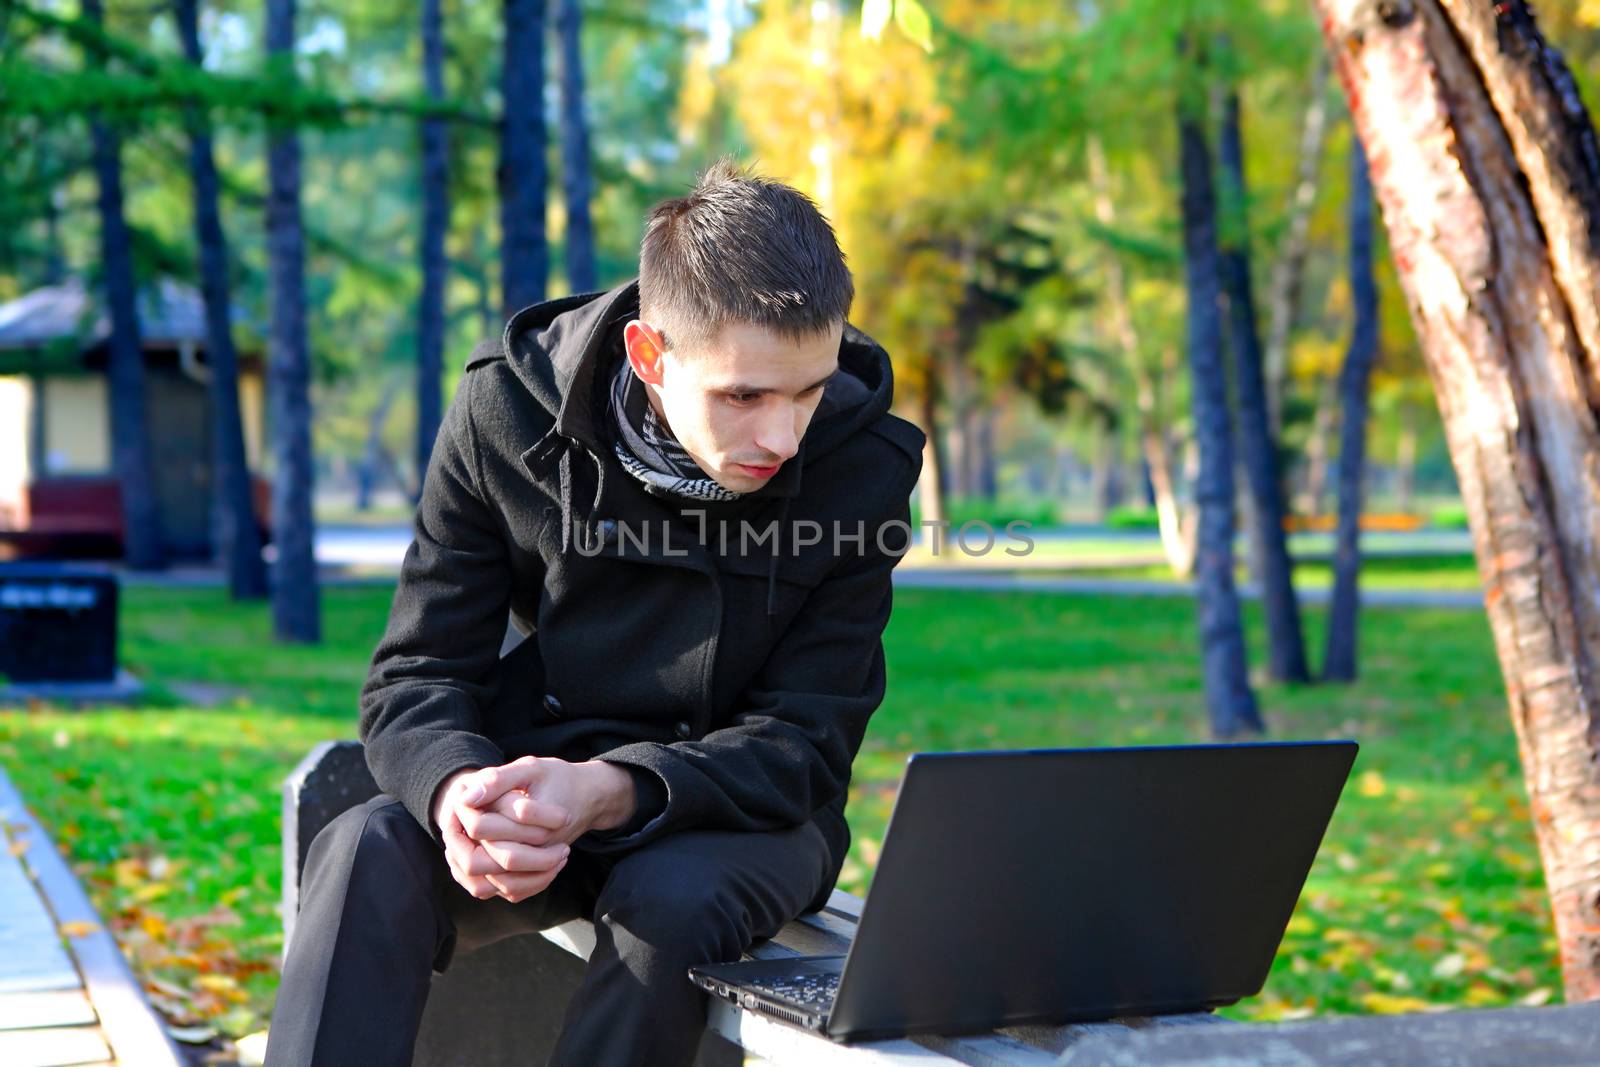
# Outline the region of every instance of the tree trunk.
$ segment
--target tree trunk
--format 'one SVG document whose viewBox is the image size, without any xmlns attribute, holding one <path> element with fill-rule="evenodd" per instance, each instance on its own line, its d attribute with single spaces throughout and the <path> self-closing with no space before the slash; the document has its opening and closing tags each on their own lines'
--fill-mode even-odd
<svg viewBox="0 0 1600 1067">
<path fill-rule="evenodd" d="M 419 496 L 442 415 L 441 381 L 446 315 L 446 242 L 450 212 L 448 141 L 445 119 L 430 116 L 421 122 L 422 232 L 420 246 L 421 285 L 418 306 L 417 367 L 416 483 Z M 420 30 L 425 91 L 430 100 L 444 100 L 444 52 L 442 0 L 422 0 Z"/>
<path fill-rule="evenodd" d="M 1141 448 L 1154 496 L 1159 536 L 1169 567 L 1177 577 L 1186 578 L 1193 576 L 1199 524 L 1196 513 L 1185 516 L 1178 501 L 1166 441 L 1152 425 L 1145 425 L 1140 434 Z"/>
<path fill-rule="evenodd" d="M 1223 280 L 1229 311 L 1243 463 L 1249 482 L 1254 555 L 1267 627 L 1269 675 L 1277 681 L 1309 681 L 1298 603 L 1292 583 L 1292 569 L 1284 526 L 1285 507 L 1273 435 L 1270 428 L 1250 273 L 1249 244 L 1239 99 L 1236 87 L 1230 85 L 1224 97 L 1219 150 L 1229 240 L 1220 252 Z"/>
<path fill-rule="evenodd" d="M 378 402 L 369 418 L 369 429 L 362 460 L 358 467 L 357 478 L 356 511 L 364 513 L 370 509 L 374 492 L 383 469 L 385 449 L 381 438 L 397 391 L 395 381 L 391 380 L 385 387 Z"/>
<path fill-rule="evenodd" d="M 1358 581 L 1360 567 L 1359 520 L 1362 509 L 1370 375 L 1377 355 L 1378 335 L 1378 297 L 1373 270 L 1371 184 L 1359 139 L 1352 143 L 1349 203 L 1350 279 L 1354 317 L 1351 341 L 1339 379 L 1340 408 L 1342 413 L 1338 476 L 1338 522 L 1333 565 L 1334 577 L 1322 677 L 1330 681 L 1353 681 L 1357 677 Z"/>
<path fill-rule="evenodd" d="M 1418 435 L 1416 425 L 1416 414 L 1409 402 L 1402 402 L 1399 406 L 1400 425 L 1397 446 L 1396 469 L 1396 507 L 1398 511 L 1409 514 L 1413 511 L 1414 503 Z"/>
<path fill-rule="evenodd" d="M 1113 249 L 1106 252 L 1107 304 L 1111 318 L 1111 330 L 1133 379 L 1138 413 L 1140 449 L 1146 465 L 1157 512 L 1159 533 L 1168 564 L 1178 577 L 1188 577 L 1193 571 L 1196 522 L 1186 522 L 1178 504 L 1168 456 L 1167 437 L 1161 426 L 1156 379 L 1146 364 L 1128 300 L 1126 281 L 1121 262 Z M 1115 203 L 1111 195 L 1109 171 L 1099 138 L 1090 135 L 1086 146 L 1089 175 L 1097 220 L 1108 229 L 1116 225 Z"/>
<path fill-rule="evenodd" d="M 229 251 L 219 212 L 219 180 L 214 158 L 210 123 L 204 112 L 196 108 L 187 115 L 190 172 L 194 196 L 194 224 L 206 321 L 208 384 L 212 418 L 215 554 L 226 568 L 231 596 L 236 600 L 262 599 L 268 594 L 268 583 L 247 460 L 239 395 L 238 360 L 232 337 Z M 204 57 L 198 33 L 198 0 L 175 0 L 174 13 L 185 56 L 198 70 Z"/>
<path fill-rule="evenodd" d="M 102 117 L 91 118 L 92 158 L 97 181 L 103 280 L 111 328 L 108 344 L 108 368 L 113 466 L 120 489 L 125 560 L 135 570 L 157 570 L 167 565 L 162 518 L 155 486 L 146 402 L 145 373 L 131 242 L 124 211 L 120 136 Z M 83 15 L 98 26 L 103 22 L 102 0 L 84 0 Z M 91 55 L 91 61 L 98 65 L 99 58 Z"/>
<path fill-rule="evenodd" d="M 1323 510 L 1328 477 L 1329 443 L 1337 418 L 1337 378 L 1330 377 L 1322 382 L 1318 390 L 1318 400 L 1306 449 L 1305 471 L 1298 502 L 1298 511 L 1307 516 L 1319 516 Z"/>
<path fill-rule="evenodd" d="M 1297 310 L 1304 265 L 1309 245 L 1309 226 L 1320 183 L 1320 163 L 1327 130 L 1327 82 L 1330 68 L 1325 54 L 1318 53 L 1311 79 L 1297 157 L 1295 184 L 1288 212 L 1288 223 L 1274 263 L 1267 302 L 1269 327 L 1263 359 L 1271 430 L 1275 438 L 1281 433 L 1283 397 L 1288 369 L 1288 348 Z"/>
<path fill-rule="evenodd" d="M 1193 49 L 1187 34 L 1179 41 L 1180 61 L 1190 68 L 1189 85 L 1180 85 L 1177 104 L 1182 178 L 1182 211 L 1187 292 L 1187 329 L 1191 380 L 1191 405 L 1201 461 L 1195 492 L 1200 510 L 1196 566 L 1199 622 L 1207 705 L 1213 735 L 1221 739 L 1264 730 L 1248 675 L 1240 608 L 1234 581 L 1234 489 L 1230 419 L 1227 402 L 1213 193 L 1210 155 L 1205 138 L 1204 93 L 1195 85 L 1204 60 L 1187 54 Z"/>
<path fill-rule="evenodd" d="M 597 271 L 590 205 L 592 190 L 588 127 L 584 104 L 585 100 L 584 75 L 581 48 L 581 11 L 578 0 L 560 0 L 557 17 L 560 56 L 562 172 L 566 211 L 565 238 L 565 257 L 569 288 L 573 293 L 594 291 L 597 286 Z"/>
<path fill-rule="evenodd" d="M 937 415 L 937 397 L 931 384 L 925 384 L 920 394 L 920 417 L 925 434 L 924 461 L 919 480 L 921 521 L 925 523 L 946 521 L 944 483 L 946 460 L 940 441 L 940 427 Z"/>
<path fill-rule="evenodd" d="M 1104 523 L 1111 506 L 1111 495 L 1113 476 L 1112 468 L 1116 460 L 1116 443 L 1112 435 L 1103 424 L 1097 424 L 1090 473 L 1090 497 L 1093 517 L 1097 523 Z"/>
<path fill-rule="evenodd" d="M 490 255 L 488 249 L 492 247 L 492 241 L 481 230 L 475 233 L 472 257 L 478 264 L 473 278 L 476 294 L 476 307 L 479 320 L 481 337 L 496 337 L 501 331 L 493 301 L 491 272 L 487 265 Z"/>
<path fill-rule="evenodd" d="M 269 131 L 268 157 L 269 185 L 266 215 L 272 317 L 269 344 L 269 388 L 275 461 L 272 513 L 274 548 L 272 603 L 275 636 L 282 641 L 313 643 L 321 640 L 320 600 L 314 555 L 313 470 L 310 394 L 310 362 L 305 318 L 304 241 L 300 203 L 301 162 L 297 131 L 280 125 Z M 292 71 L 297 0 L 267 0 L 265 37 L 269 61 Z"/>
<path fill-rule="evenodd" d="M 506 315 L 546 298 L 548 266 L 546 240 L 546 127 L 544 117 L 545 0 L 504 0 L 503 15 L 504 50 L 501 83 L 503 112 L 498 179 L 500 197 L 502 302 Z"/>
<path fill-rule="evenodd" d="M 997 479 L 993 446 L 993 423 L 992 410 L 988 404 L 981 404 L 973 410 L 971 420 L 973 445 L 972 454 L 972 487 L 974 496 L 991 503 L 997 495 Z"/>
<path fill-rule="evenodd" d="M 1594 131 L 1564 60 L 1543 42 L 1521 0 L 1440 7 L 1436 0 L 1316 0 L 1328 44 L 1366 151 L 1402 287 L 1436 392 L 1483 579 L 1486 606 L 1505 680 L 1559 941 L 1566 999 L 1600 999 L 1600 696 L 1595 672 L 1600 646 L 1600 455 L 1600 158 Z"/>
<path fill-rule="evenodd" d="M 60 227 L 62 211 L 60 201 L 64 191 L 59 183 L 50 189 L 41 201 L 44 217 L 46 233 L 45 261 L 43 283 L 49 285 L 61 285 L 67 278 L 67 262 Z"/>
</svg>

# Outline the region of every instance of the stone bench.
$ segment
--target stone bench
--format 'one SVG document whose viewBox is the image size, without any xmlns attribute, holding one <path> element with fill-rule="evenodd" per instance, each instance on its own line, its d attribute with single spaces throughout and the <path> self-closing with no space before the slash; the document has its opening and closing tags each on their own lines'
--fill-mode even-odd
<svg viewBox="0 0 1600 1067">
<path fill-rule="evenodd" d="M 591 922 L 579 919 L 534 935 L 513 936 L 454 959 L 445 974 L 435 973 L 417 1044 L 415 1067 L 437 1067 L 464 1062 L 533 1064 L 547 1059 L 570 996 L 577 985 L 595 941 Z M 910 1038 L 843 1045 L 714 999 L 698 1063 L 717 1066 L 742 1064 L 744 1051 L 776 1064 L 931 1065 L 955 1063 L 1039 1067 L 1055 1063 L 1073 1044 L 1095 1035 L 1131 1034 L 1139 1030 L 1208 1027 L 1223 1021 L 1208 1013 L 1063 1026 L 1018 1026 L 974 1036 L 917 1035 Z M 317 832 L 340 813 L 378 794 L 358 741 L 336 741 L 315 746 L 285 782 L 283 797 L 283 910 L 286 946 L 292 934 L 305 855 Z M 801 955 L 842 954 L 848 949 L 862 900 L 836 890 L 822 910 L 796 918 L 773 938 L 753 944 L 746 958 L 767 959 Z M 471 1028 L 458 1025 L 468 1015 L 479 1024 Z M 530 987 L 546 995 L 527 997 Z"/>
<path fill-rule="evenodd" d="M 1462 1010 L 1382 1016 L 1345 1016 L 1284 1023 L 1210 1027 L 1180 1034 L 1154 1028 L 1142 1032 L 1100 1033 L 1076 1043 L 1059 1061 L 1062 1067 L 1245 1067 L 1251 1065 L 1294 1067 L 1592 1067 L 1600 1062 L 1600 1001 L 1573 1005 Z"/>
</svg>

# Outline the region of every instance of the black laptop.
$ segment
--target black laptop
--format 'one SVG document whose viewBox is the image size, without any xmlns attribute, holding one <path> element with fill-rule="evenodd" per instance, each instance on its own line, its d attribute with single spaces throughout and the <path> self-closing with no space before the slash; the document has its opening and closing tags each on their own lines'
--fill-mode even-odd
<svg viewBox="0 0 1600 1067">
<path fill-rule="evenodd" d="M 920 754 L 910 757 L 848 955 L 739 962 L 690 968 L 694 983 L 741 1006 L 843 1041 L 924 1032 L 965 1033 L 1024 1023 L 1055 1023 L 1211 1009 L 1260 992 L 1357 752 L 1353 740 Z"/>
</svg>

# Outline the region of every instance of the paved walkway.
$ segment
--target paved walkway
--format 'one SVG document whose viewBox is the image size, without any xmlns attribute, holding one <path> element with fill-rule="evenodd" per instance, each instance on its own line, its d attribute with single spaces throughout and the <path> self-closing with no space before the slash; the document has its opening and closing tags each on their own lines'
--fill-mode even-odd
<svg viewBox="0 0 1600 1067">
<path fill-rule="evenodd" d="M 140 1067 L 178 1067 L 183 1061 L 75 877 L 0 768 L 0 864 L 0 1065 L 7 1067 L 67 1067 L 73 1065 Z"/>
<path fill-rule="evenodd" d="M 1110 566 L 1161 563 L 1158 540 L 1148 533 L 1062 529 L 1035 533 L 1038 540 L 1124 540 L 1133 552 L 1123 560 L 1099 555 L 1079 561 L 1055 557 L 1008 569 L 989 556 L 965 566 L 905 560 L 895 570 L 895 581 L 898 586 L 1075 595 L 1194 597 L 1195 583 L 1178 580 L 1098 577 L 1092 572 Z M 316 550 L 324 585 L 391 585 L 412 535 L 409 526 L 381 525 L 372 527 L 334 526 L 318 530 Z M 1371 534 L 1363 539 L 1363 552 L 1370 557 L 1454 554 L 1472 550 L 1465 530 L 1400 534 Z M 1473 590 L 1363 589 L 1361 597 L 1364 606 L 1482 610 L 1482 593 Z M 220 585 L 223 575 L 213 566 L 178 567 L 156 574 L 121 573 L 125 584 L 175 587 Z M 1297 534 L 1298 550 L 1305 559 L 1320 558 L 1327 535 Z M 1302 603 L 1325 604 L 1331 596 L 1329 587 L 1308 587 L 1297 590 Z M 1259 590 L 1252 582 L 1239 585 L 1242 597 L 1259 599 Z M 1059 573 L 1076 567 L 1088 572 L 1080 575 Z M 1052 570 L 1052 574 L 1029 574 L 1038 569 Z"/>
<path fill-rule="evenodd" d="M 987 573 L 969 569 L 898 567 L 894 573 L 896 586 L 961 589 L 995 592 L 1024 592 L 1084 595 L 1194 597 L 1196 590 L 1194 582 L 1170 580 L 1032 576 L 1016 573 Z M 1481 610 L 1485 604 L 1481 592 L 1391 589 L 1362 589 L 1360 596 L 1363 606 L 1408 607 Z M 1326 587 L 1302 588 L 1296 590 L 1300 603 L 1327 603 L 1331 597 L 1331 589 Z M 1259 599 L 1260 589 L 1252 583 L 1238 585 L 1240 595 L 1248 599 Z"/>
</svg>

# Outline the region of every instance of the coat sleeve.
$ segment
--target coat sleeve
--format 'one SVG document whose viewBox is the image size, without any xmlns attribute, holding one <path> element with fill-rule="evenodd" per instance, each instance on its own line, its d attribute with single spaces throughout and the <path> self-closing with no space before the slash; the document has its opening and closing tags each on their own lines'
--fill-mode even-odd
<svg viewBox="0 0 1600 1067">
<path fill-rule="evenodd" d="M 597 759 L 655 772 L 665 786 L 665 796 L 654 816 L 632 833 L 607 836 L 585 835 L 580 846 L 597 852 L 630 849 L 668 833 L 691 828 L 767 830 L 802 824 L 844 792 L 869 719 L 885 694 L 885 662 L 882 635 L 891 614 L 892 574 L 910 532 L 909 494 L 921 464 L 908 461 L 893 491 L 886 495 L 889 511 L 867 526 L 866 551 L 842 558 L 831 574 L 815 587 L 742 696 L 729 724 L 693 741 L 631 743 L 597 755 Z"/>
<path fill-rule="evenodd" d="M 476 375 L 469 372 L 446 414 L 432 452 L 414 522 L 414 539 L 404 558 L 386 632 L 376 648 L 362 692 L 359 729 L 369 767 L 379 788 L 399 799 L 442 849 L 444 842 L 432 818 L 433 798 L 443 780 L 460 769 L 505 764 L 503 751 L 482 732 L 481 710 L 493 696 L 500 650 L 508 620 L 511 574 L 504 536 L 494 512 L 480 494 L 476 466 L 476 438 L 469 408 Z"/>
</svg>

